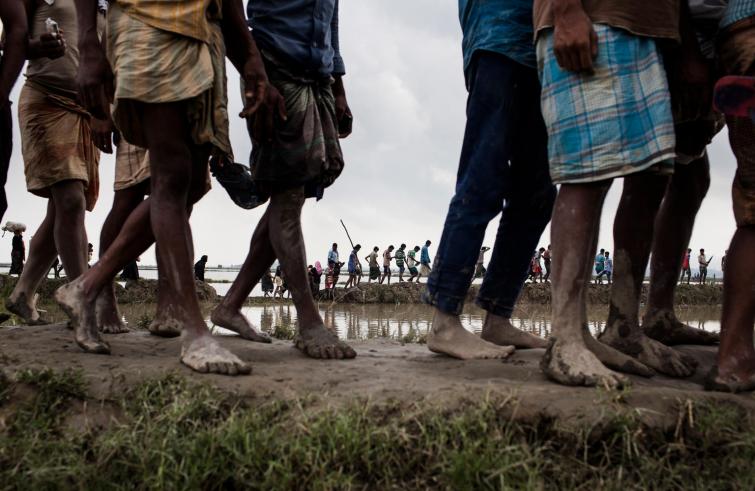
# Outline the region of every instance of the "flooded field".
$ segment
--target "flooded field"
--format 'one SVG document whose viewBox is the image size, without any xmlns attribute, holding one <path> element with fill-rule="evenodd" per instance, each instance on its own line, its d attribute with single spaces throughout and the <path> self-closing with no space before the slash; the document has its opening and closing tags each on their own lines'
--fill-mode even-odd
<svg viewBox="0 0 755 491">
<path fill-rule="evenodd" d="M 419 304 L 396 305 L 384 304 L 356 305 L 352 304 L 320 304 L 320 310 L 327 326 L 336 330 L 342 338 L 353 340 L 384 338 L 411 341 L 416 341 L 426 333 L 432 318 L 432 307 Z M 244 307 L 244 313 L 252 323 L 268 333 L 277 330 L 292 331 L 297 326 L 296 310 L 291 303 L 281 303 Z M 515 311 L 513 321 L 515 326 L 546 338 L 550 333 L 552 322 L 549 309 L 542 306 L 522 306 Z M 714 332 L 720 331 L 720 307 L 705 307 L 678 308 L 678 318 L 692 326 Z M 129 325 L 144 328 L 154 315 L 155 305 L 121 305 L 121 312 Z M 462 323 L 468 330 L 479 333 L 484 321 L 485 311 L 469 304 L 460 318 Z M 588 309 L 589 327 L 596 334 L 604 328 L 608 307 L 593 307 Z M 47 316 L 56 322 L 66 320 L 65 315 L 54 306 L 46 305 Z M 211 306 L 205 306 L 204 312 L 210 327 L 209 316 Z M 222 329 L 216 329 L 217 334 L 235 335 Z"/>
</svg>

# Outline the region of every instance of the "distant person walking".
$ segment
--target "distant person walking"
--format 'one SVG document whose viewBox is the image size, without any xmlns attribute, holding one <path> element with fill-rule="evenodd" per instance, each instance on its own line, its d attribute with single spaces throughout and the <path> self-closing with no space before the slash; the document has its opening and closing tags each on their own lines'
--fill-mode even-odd
<svg viewBox="0 0 755 491">
<path fill-rule="evenodd" d="M 431 260 L 429 252 L 429 248 L 431 244 L 431 240 L 427 240 L 425 244 L 421 249 L 420 264 L 420 275 L 417 280 L 418 281 L 421 276 L 429 277 L 431 270 Z"/>
<path fill-rule="evenodd" d="M 194 265 L 194 269 L 195 279 L 204 282 L 205 280 L 205 274 L 206 264 L 208 260 L 208 255 L 203 255 L 198 262 Z"/>
<path fill-rule="evenodd" d="M 23 239 L 23 231 L 18 229 L 14 231 L 14 235 L 12 241 L 11 262 L 11 266 L 9 274 L 15 274 L 20 276 L 23 270 L 26 257 L 26 251 Z"/>
<path fill-rule="evenodd" d="M 602 284 L 602 277 L 605 276 L 609 285 L 612 283 L 612 279 L 613 263 L 611 258 L 610 260 L 610 255 L 609 251 L 605 251 L 604 254 L 603 269 L 597 278 L 598 283 Z"/>
<path fill-rule="evenodd" d="M 268 298 L 274 292 L 274 288 L 273 279 L 269 270 L 262 274 L 261 282 L 261 286 L 263 293 L 263 297 Z"/>
<path fill-rule="evenodd" d="M 120 278 L 126 281 L 139 281 L 140 277 L 138 266 L 139 257 L 136 260 L 132 261 L 125 266 L 121 273 Z"/>
<path fill-rule="evenodd" d="M 334 268 L 339 262 L 338 243 L 333 243 L 331 249 L 328 254 L 328 267 Z"/>
<path fill-rule="evenodd" d="M 530 278 L 534 284 L 535 283 L 539 282 L 537 281 L 542 279 L 542 268 L 540 262 L 540 253 L 537 251 L 535 251 L 532 257 L 530 265 Z"/>
<path fill-rule="evenodd" d="M 399 282 L 403 282 L 403 275 L 405 271 L 406 252 L 405 250 L 407 245 L 402 243 L 399 248 L 396 252 L 394 257 L 397 267 L 399 271 Z"/>
<path fill-rule="evenodd" d="M 680 280 L 683 284 L 685 275 L 686 275 L 687 279 L 687 284 L 689 284 L 691 279 L 691 265 L 690 267 L 692 249 L 690 247 L 683 256 L 682 261 L 682 268 Z"/>
<path fill-rule="evenodd" d="M 345 288 L 355 287 L 359 285 L 361 281 L 361 264 L 358 257 L 358 254 L 361 249 L 361 244 L 356 244 L 353 249 L 349 256 L 348 263 L 348 270 L 349 276 L 345 286 Z"/>
<path fill-rule="evenodd" d="M 709 264 L 712 259 L 708 260 L 706 259 L 705 250 L 700 248 L 700 253 L 698 257 L 699 271 L 699 284 L 705 284 L 707 279 L 707 269 Z"/>
<path fill-rule="evenodd" d="M 408 270 L 411 276 L 408 281 L 411 282 L 416 278 L 419 283 L 419 272 L 417 268 L 418 262 L 416 258 L 416 254 L 420 251 L 420 247 L 415 245 L 414 249 L 408 252 L 407 260 L 407 264 Z"/>
<path fill-rule="evenodd" d="M 383 284 L 387 277 L 388 283 L 386 284 L 390 284 L 391 276 L 391 262 L 393 258 L 392 254 L 395 248 L 391 244 L 383 253 L 383 275 L 380 280 L 380 284 Z"/>
<path fill-rule="evenodd" d="M 545 274 L 543 278 L 543 282 L 548 282 L 551 274 L 551 265 L 552 257 L 551 246 L 549 243 L 548 248 L 544 250 L 543 255 L 542 254 L 545 270 Z"/>
<path fill-rule="evenodd" d="M 596 272 L 595 282 L 599 284 L 602 283 L 601 277 L 601 273 L 602 273 L 604 269 L 605 255 L 605 249 L 601 249 L 595 259 L 595 274 Z"/>
<path fill-rule="evenodd" d="M 368 262 L 370 270 L 368 283 L 370 283 L 374 280 L 379 280 L 380 272 L 378 260 L 378 255 L 379 249 L 376 245 L 368 256 L 364 257 Z"/>
</svg>

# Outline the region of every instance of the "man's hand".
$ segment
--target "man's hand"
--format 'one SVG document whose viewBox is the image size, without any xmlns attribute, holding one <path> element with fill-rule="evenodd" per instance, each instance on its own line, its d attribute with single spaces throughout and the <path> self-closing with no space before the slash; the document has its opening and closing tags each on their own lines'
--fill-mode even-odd
<svg viewBox="0 0 755 491">
<path fill-rule="evenodd" d="M 97 39 L 89 40 L 80 44 L 80 64 L 78 74 L 79 97 L 83 105 L 94 118 L 103 119 L 109 118 L 109 112 L 110 104 L 113 100 L 114 91 L 113 86 L 113 74 L 102 47 Z"/>
<path fill-rule="evenodd" d="M 269 83 L 263 63 L 258 51 L 255 50 L 247 55 L 242 71 L 242 75 L 244 82 L 244 107 L 239 116 L 243 118 L 249 118 L 255 113 L 266 100 L 267 92 Z"/>
<path fill-rule="evenodd" d="M 342 122 L 345 118 L 354 119 L 347 101 L 343 81 L 341 76 L 337 76 L 332 88 L 335 101 L 336 115 L 338 126 L 339 138 L 347 138 L 351 133 L 351 124 L 347 125 L 343 125 Z"/>
<path fill-rule="evenodd" d="M 111 119 L 109 117 L 106 119 L 91 118 L 91 130 L 93 142 L 98 149 L 105 153 L 109 154 L 113 154 L 112 143 L 116 138 L 117 132 Z"/>
<path fill-rule="evenodd" d="M 262 143 L 267 143 L 272 141 L 275 130 L 275 120 L 276 114 L 281 120 L 286 121 L 287 119 L 285 100 L 274 85 L 268 84 L 265 94 L 265 99 L 253 115 L 253 135 L 255 140 Z"/>
<path fill-rule="evenodd" d="M 554 26 L 554 53 L 559 64 L 563 69 L 574 72 L 580 72 L 593 73 L 593 59 L 598 55 L 598 39 L 590 19 L 583 9 L 580 0 L 563 0 L 559 2 L 553 2 Z"/>
<path fill-rule="evenodd" d="M 57 34 L 45 33 L 35 39 L 29 40 L 27 55 L 29 59 L 45 58 L 54 59 L 62 57 L 65 53 L 67 45 L 62 30 Z"/>
</svg>

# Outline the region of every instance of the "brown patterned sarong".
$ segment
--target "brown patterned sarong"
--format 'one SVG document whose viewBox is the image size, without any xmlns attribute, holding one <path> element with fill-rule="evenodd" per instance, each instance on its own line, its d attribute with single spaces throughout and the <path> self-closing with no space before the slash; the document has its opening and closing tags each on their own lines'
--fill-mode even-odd
<svg viewBox="0 0 755 491">
<path fill-rule="evenodd" d="M 99 162 L 99 152 L 91 139 L 90 115 L 73 100 L 64 96 L 51 93 L 40 86 L 27 81 L 21 92 L 18 111 L 22 142 L 22 150 L 27 187 L 30 192 L 39 196 L 49 198 L 51 185 L 68 180 L 82 180 L 85 186 L 86 207 L 89 212 L 93 209 L 98 198 L 99 186 L 98 166 Z"/>
<path fill-rule="evenodd" d="M 291 188 L 305 186 L 308 197 L 321 196 L 322 190 L 334 183 L 344 169 L 344 161 L 339 140 L 334 96 L 331 87 L 334 80 L 330 77 L 315 79 L 298 75 L 265 51 L 264 56 L 268 78 L 286 100 L 287 121 L 282 121 L 276 114 L 274 135 L 271 142 L 260 142 L 253 140 L 252 160 L 251 165 L 253 175 L 261 190 L 266 193 L 276 192 Z"/>
</svg>

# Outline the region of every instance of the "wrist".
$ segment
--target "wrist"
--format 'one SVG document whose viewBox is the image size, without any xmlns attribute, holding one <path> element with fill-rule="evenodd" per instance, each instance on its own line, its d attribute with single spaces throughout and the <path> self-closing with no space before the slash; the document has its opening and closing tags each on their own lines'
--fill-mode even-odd
<svg viewBox="0 0 755 491">
<path fill-rule="evenodd" d="M 578 13 L 585 13 L 581 1 L 581 0 L 552 0 L 551 2 L 554 19 L 554 24 L 564 17 Z"/>
</svg>

